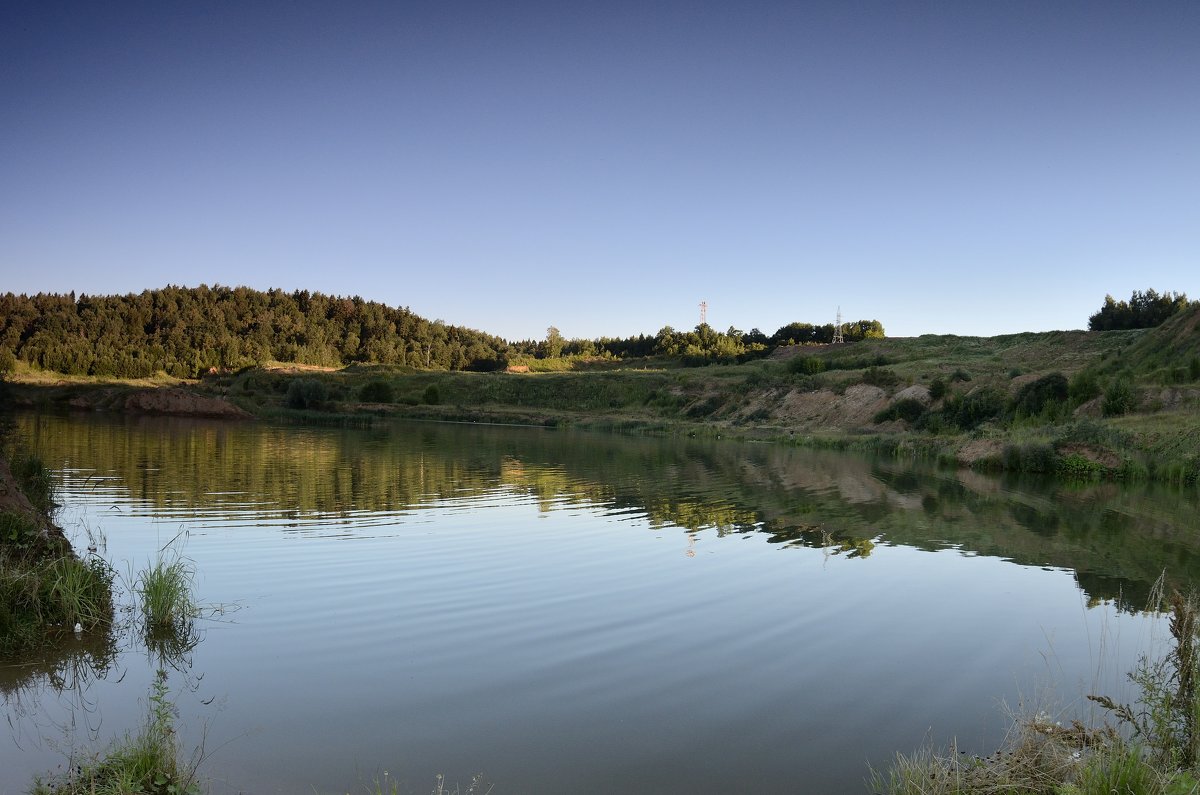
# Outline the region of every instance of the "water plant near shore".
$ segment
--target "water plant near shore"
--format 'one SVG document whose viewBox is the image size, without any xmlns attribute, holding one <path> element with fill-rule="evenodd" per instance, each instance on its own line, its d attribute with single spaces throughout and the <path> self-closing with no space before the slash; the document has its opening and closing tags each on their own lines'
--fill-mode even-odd
<svg viewBox="0 0 1200 795">
<path fill-rule="evenodd" d="M 178 550 L 169 543 L 159 551 L 155 561 L 146 569 L 139 573 L 134 582 L 134 591 L 140 599 L 142 616 L 148 633 L 184 630 L 198 615 L 199 609 L 193 597 L 192 588 L 195 572 L 194 567 Z"/>
<path fill-rule="evenodd" d="M 1117 721 L 1090 727 L 1076 720 L 1065 727 L 1041 713 L 1016 719 L 1002 747 L 991 756 L 979 757 L 960 752 L 955 743 L 943 754 L 926 747 L 910 755 L 899 754 L 885 774 L 872 769 L 868 785 L 874 793 L 891 795 L 983 795 L 993 793 L 1022 793 L 1054 795 L 1192 795 L 1200 792 L 1200 612 L 1200 596 L 1185 597 L 1176 591 L 1164 599 L 1162 579 L 1153 590 L 1148 611 L 1159 612 L 1165 604 L 1169 614 L 1170 647 L 1156 659 L 1145 654 L 1128 677 L 1139 691 L 1135 704 L 1122 704 L 1105 695 L 1088 695 L 1088 699 L 1104 707 Z"/>
<path fill-rule="evenodd" d="M 103 754 L 97 754 L 84 759 L 73 759 L 64 774 L 35 782 L 30 795 L 122 795 L 138 793 L 149 795 L 198 795 L 203 791 L 197 772 L 204 750 L 198 750 L 186 758 L 181 750 L 174 727 L 174 708 L 170 700 L 166 671 L 160 668 L 151 689 L 145 723 L 136 733 L 126 735 Z"/>
</svg>

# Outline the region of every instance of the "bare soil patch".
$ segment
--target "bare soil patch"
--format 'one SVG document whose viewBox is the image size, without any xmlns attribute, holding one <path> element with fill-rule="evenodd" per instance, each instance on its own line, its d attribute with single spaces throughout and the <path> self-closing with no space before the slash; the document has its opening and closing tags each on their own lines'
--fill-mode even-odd
<svg viewBox="0 0 1200 795">
<path fill-rule="evenodd" d="M 123 408 L 129 412 L 134 413 L 231 419 L 249 419 L 252 415 L 223 398 L 198 395 L 181 389 L 170 388 L 138 391 L 126 397 Z"/>
</svg>

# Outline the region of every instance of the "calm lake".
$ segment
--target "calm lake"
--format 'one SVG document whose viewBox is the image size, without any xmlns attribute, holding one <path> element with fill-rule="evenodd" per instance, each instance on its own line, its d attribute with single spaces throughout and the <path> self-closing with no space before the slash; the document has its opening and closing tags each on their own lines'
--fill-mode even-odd
<svg viewBox="0 0 1200 795">
<path fill-rule="evenodd" d="M 718 440 L 663 439 L 472 425 L 400 424 L 365 430 L 117 417 L 23 415 L 17 429 L 58 474 L 63 524 L 82 550 L 91 534 L 123 575 L 174 538 L 197 569 L 197 597 L 226 610 L 201 624 L 199 643 L 171 658 L 167 676 L 185 747 L 204 746 L 203 772 L 215 793 L 352 793 L 386 772 L 405 791 L 428 793 L 440 772 L 464 787 L 480 771 L 499 793 L 592 793 L 865 792 L 868 768 L 930 741 L 986 753 L 998 746 L 1009 723 L 1002 706 L 1035 705 L 1063 718 L 1092 714 L 1085 693 L 1130 697 L 1123 673 L 1166 631 L 1158 619 L 1142 612 L 1152 583 L 1164 570 L 1176 584 L 1200 584 L 1197 491 L 1137 485 L 1039 483 L 862 457 Z M 99 748 L 143 721 L 157 663 L 133 632 L 83 639 L 33 659 L 0 660 L 0 690 L 10 734 L 0 745 L 0 793 L 23 792 L 36 775 L 60 768 L 69 749 Z"/>
</svg>

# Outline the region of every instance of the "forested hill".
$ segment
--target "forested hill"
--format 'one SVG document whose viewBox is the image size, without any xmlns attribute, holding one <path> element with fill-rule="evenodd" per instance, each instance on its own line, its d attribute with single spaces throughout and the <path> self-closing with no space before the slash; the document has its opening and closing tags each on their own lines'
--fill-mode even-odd
<svg viewBox="0 0 1200 795">
<path fill-rule="evenodd" d="M 145 378 L 159 371 L 185 378 L 214 369 L 233 369 L 269 361 L 339 366 L 356 360 L 448 369 L 501 368 L 509 347 L 505 340 L 475 330 L 432 322 L 407 310 L 357 298 L 340 298 L 302 291 L 289 293 L 276 289 L 264 292 L 243 287 L 169 287 L 120 296 L 0 295 L 0 356 L 12 356 L 38 368 L 62 373 Z"/>
<path fill-rule="evenodd" d="M 640 335 L 624 339 L 565 340 L 555 328 L 548 329 L 546 340 L 513 342 L 472 329 L 427 320 L 404 308 L 392 308 L 380 303 L 303 291 L 290 292 L 202 285 L 196 288 L 171 287 L 120 296 L 0 294 L 0 375 L 20 361 L 33 368 L 67 374 L 140 378 L 163 372 L 180 378 L 274 362 L 340 367 L 355 362 L 403 365 L 422 369 L 493 370 L 538 359 L 570 357 L 616 359 L 656 355 L 680 358 L 685 364 L 726 363 L 763 355 L 778 345 L 830 342 L 835 334 L 833 324 L 790 323 L 769 336 L 757 330 L 717 332 L 705 323 L 688 332 L 665 327 L 652 336 Z M 862 320 L 841 325 L 845 340 L 885 336 L 880 322 Z"/>
</svg>

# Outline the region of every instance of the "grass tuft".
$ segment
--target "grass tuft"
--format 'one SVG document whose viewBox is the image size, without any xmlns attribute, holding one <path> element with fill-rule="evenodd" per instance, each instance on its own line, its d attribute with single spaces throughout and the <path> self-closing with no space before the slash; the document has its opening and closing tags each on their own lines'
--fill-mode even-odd
<svg viewBox="0 0 1200 795">
<path fill-rule="evenodd" d="M 169 545 L 160 551 L 153 565 L 138 574 L 133 588 L 140 600 L 147 633 L 171 632 L 182 635 L 191 634 L 186 631 L 198 615 L 199 610 L 192 593 L 195 571 L 190 561 Z"/>
<path fill-rule="evenodd" d="M 196 773 L 201 753 L 185 761 L 179 746 L 174 726 L 174 708 L 169 699 L 165 670 L 160 669 L 152 687 L 147 718 L 141 729 L 135 734 L 125 736 L 105 753 L 85 760 L 73 760 L 65 774 L 36 782 L 31 790 L 31 795 L 132 795 L 136 793 L 151 795 L 199 795 L 202 789 Z"/>
</svg>

